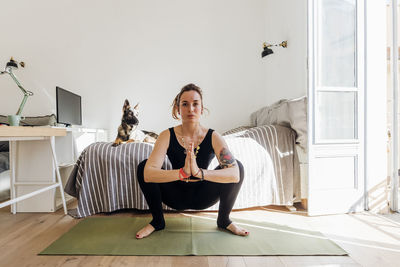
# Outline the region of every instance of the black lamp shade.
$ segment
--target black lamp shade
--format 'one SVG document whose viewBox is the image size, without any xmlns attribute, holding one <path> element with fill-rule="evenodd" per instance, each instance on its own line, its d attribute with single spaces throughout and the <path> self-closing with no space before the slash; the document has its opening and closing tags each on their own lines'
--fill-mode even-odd
<svg viewBox="0 0 400 267">
<path fill-rule="evenodd" d="M 16 69 L 18 68 L 18 65 L 16 61 L 12 59 L 10 59 L 10 61 L 6 63 L 6 68 L 10 67 Z"/>
<path fill-rule="evenodd" d="M 268 47 L 264 47 L 264 50 L 262 52 L 262 57 L 265 57 L 266 56 L 274 53 L 273 50 Z"/>
</svg>

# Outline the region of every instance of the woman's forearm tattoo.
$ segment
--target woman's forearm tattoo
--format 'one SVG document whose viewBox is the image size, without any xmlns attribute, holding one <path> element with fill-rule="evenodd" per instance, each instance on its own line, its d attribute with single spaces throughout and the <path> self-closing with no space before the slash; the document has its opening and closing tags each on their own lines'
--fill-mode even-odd
<svg viewBox="0 0 400 267">
<path fill-rule="evenodd" d="M 219 157 L 220 161 L 220 165 L 222 169 L 231 167 L 236 165 L 236 161 L 234 157 L 230 151 L 226 148 L 225 147 L 220 151 L 220 155 Z"/>
</svg>

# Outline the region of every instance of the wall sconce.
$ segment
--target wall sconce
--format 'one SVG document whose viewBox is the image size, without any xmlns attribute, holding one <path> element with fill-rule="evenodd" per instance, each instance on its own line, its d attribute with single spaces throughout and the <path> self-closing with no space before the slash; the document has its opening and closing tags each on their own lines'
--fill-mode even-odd
<svg viewBox="0 0 400 267">
<path fill-rule="evenodd" d="M 268 44 L 265 42 L 264 41 L 263 46 L 262 57 L 265 57 L 266 56 L 274 53 L 272 49 L 270 47 L 276 46 L 280 46 L 284 48 L 287 48 L 287 41 L 283 41 L 279 44 Z"/>
</svg>

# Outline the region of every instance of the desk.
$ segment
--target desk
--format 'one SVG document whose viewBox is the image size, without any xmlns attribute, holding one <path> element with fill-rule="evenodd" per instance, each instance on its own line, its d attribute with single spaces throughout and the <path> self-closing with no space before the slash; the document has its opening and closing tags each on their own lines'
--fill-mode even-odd
<svg viewBox="0 0 400 267">
<path fill-rule="evenodd" d="M 16 212 L 16 202 L 29 198 L 54 188 L 59 187 L 63 203 L 64 213 L 67 214 L 66 202 L 57 160 L 54 143 L 55 136 L 66 136 L 66 130 L 62 129 L 47 127 L 32 127 L 10 126 L 0 126 L 0 141 L 10 141 L 10 170 L 11 178 L 10 186 L 11 200 L 1 203 L 0 204 L 0 208 L 10 205 L 12 205 L 11 211 L 14 215 Z M 34 140 L 47 140 L 49 144 L 48 148 L 51 150 L 52 157 L 56 172 L 56 182 L 51 182 L 47 183 L 41 182 L 20 182 L 16 181 L 16 176 L 15 167 L 18 159 L 17 155 L 16 146 L 17 142 L 22 142 L 31 141 Z M 16 197 L 16 190 L 15 186 L 18 184 L 33 185 L 47 185 L 46 187 L 39 189 L 18 197 Z"/>
</svg>

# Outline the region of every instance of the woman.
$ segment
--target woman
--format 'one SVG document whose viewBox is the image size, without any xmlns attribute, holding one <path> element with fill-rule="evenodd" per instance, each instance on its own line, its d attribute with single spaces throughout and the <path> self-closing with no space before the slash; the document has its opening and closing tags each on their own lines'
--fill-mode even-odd
<svg viewBox="0 0 400 267">
<path fill-rule="evenodd" d="M 200 210 L 210 207 L 220 200 L 217 223 L 218 227 L 228 230 L 237 235 L 247 236 L 249 232 L 231 222 L 229 216 L 243 181 L 243 167 L 240 162 L 235 160 L 221 135 L 211 129 L 204 128 L 199 121 L 203 111 L 202 90 L 194 84 L 188 84 L 182 88 L 180 92 L 174 99 L 172 111 L 173 118 L 182 120 L 182 124 L 164 131 L 159 135 L 149 159 L 140 163 L 137 170 L 139 183 L 151 211 L 153 217 L 152 221 L 138 232 L 136 238 L 140 239 L 150 235 L 153 231 L 164 229 L 165 225 L 162 208 L 162 202 L 168 206 L 177 210 L 193 209 Z M 209 164 L 216 154 L 221 165 L 214 170 L 206 170 Z M 165 170 L 161 168 L 165 158 L 166 154 L 173 165 L 173 170 Z"/>
</svg>

